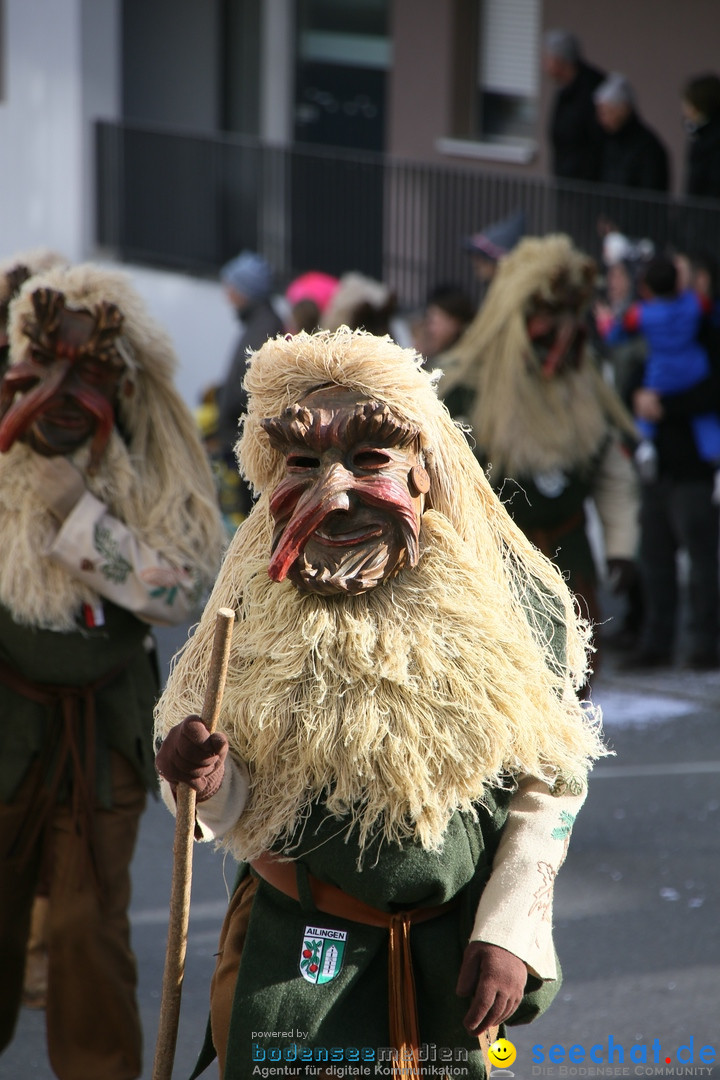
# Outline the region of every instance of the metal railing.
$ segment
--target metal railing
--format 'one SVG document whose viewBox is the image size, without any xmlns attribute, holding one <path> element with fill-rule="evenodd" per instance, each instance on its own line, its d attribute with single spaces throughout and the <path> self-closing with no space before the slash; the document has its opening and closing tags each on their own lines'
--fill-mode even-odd
<svg viewBox="0 0 720 1080">
<path fill-rule="evenodd" d="M 475 290 L 471 261 L 461 246 L 463 237 L 523 207 L 530 235 L 566 231 L 579 247 L 598 257 L 601 246 L 599 223 L 607 219 L 632 238 L 649 237 L 660 247 L 670 244 L 681 250 L 701 248 L 720 254 L 720 202 L 681 200 L 648 192 L 555 182 L 542 178 L 485 172 L 477 167 L 414 163 L 374 154 L 305 146 L 275 147 L 246 136 L 198 135 L 105 121 L 96 124 L 96 242 L 121 259 L 201 274 L 215 274 L 222 263 L 244 248 L 261 251 L 275 267 L 281 282 L 310 268 L 338 274 L 354 269 L 391 284 L 402 307 L 419 306 L 432 286 L 449 280 Z"/>
</svg>

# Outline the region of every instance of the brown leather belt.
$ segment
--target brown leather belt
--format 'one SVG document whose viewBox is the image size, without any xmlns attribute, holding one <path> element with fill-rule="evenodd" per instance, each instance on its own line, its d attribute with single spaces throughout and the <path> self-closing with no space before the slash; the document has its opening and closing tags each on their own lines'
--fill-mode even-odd
<svg viewBox="0 0 720 1080">
<path fill-rule="evenodd" d="M 405 1080 L 419 1080 L 422 1076 L 419 1055 L 420 1041 L 415 988 L 410 945 L 410 929 L 412 925 L 433 919 L 453 909 L 459 902 L 459 896 L 442 905 L 412 909 L 394 913 L 388 913 L 371 906 L 343 891 L 308 874 L 308 881 L 315 905 L 319 911 L 347 920 L 376 927 L 386 928 L 389 932 L 388 977 L 390 1043 L 399 1053 L 393 1061 L 393 1076 Z M 300 900 L 294 861 L 279 861 L 268 852 L 249 864 L 256 874 L 279 891 L 296 900 Z"/>
</svg>

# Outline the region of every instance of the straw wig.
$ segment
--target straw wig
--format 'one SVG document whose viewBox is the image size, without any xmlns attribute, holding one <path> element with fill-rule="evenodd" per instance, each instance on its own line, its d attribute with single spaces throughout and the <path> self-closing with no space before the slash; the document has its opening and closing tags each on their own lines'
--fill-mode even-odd
<svg viewBox="0 0 720 1080">
<path fill-rule="evenodd" d="M 474 812 L 486 786 L 527 771 L 552 783 L 584 783 L 587 766 L 602 751 L 597 730 L 577 700 L 575 689 L 584 679 L 586 637 L 561 576 L 512 524 L 435 391 L 416 354 L 382 338 L 344 329 L 269 341 L 253 357 L 246 380 L 250 406 L 239 445 L 240 465 L 262 497 L 232 542 L 200 626 L 180 657 L 156 713 L 159 737 L 201 705 L 217 607 L 234 607 L 238 615 L 220 724 L 235 755 L 247 763 L 252 783 L 248 807 L 223 842 L 240 858 L 251 858 L 273 847 L 290 853 L 313 803 L 320 799 L 332 815 L 359 828 L 360 858 L 369 843 L 413 838 L 430 850 L 439 848 L 451 816 L 458 810 Z M 390 406 L 399 418 L 420 429 L 421 453 L 430 476 L 429 504 L 421 523 L 419 564 L 361 595 L 324 597 L 297 591 L 290 582 L 273 583 L 267 575 L 272 531 L 268 496 L 284 472 L 284 457 L 272 449 L 260 422 L 326 384 L 337 384 Z"/>
<path fill-rule="evenodd" d="M 504 476 L 518 477 L 558 468 L 564 469 L 587 464 L 599 452 L 612 426 L 634 439 L 638 436 L 632 420 L 614 390 L 605 381 L 588 347 L 583 348 L 578 366 L 567 369 L 550 378 L 542 377 L 525 321 L 537 303 L 558 310 L 570 297 L 579 316 L 590 303 L 595 269 L 591 258 L 574 249 L 568 236 L 555 235 L 542 238 L 527 238 L 501 262 L 482 308 L 448 357 L 440 391 L 445 399 L 457 385 L 475 392 L 468 420 L 481 454 L 491 465 L 499 483 Z"/>
<path fill-rule="evenodd" d="M 29 277 L 46 271 L 56 266 L 65 265 L 68 261 L 56 252 L 42 247 L 20 252 L 0 261 L 0 310 L 6 307 L 14 295 L 17 283 L 22 284 Z"/>
<path fill-rule="evenodd" d="M 104 300 L 118 305 L 124 318 L 117 348 L 127 366 L 116 407 L 117 422 L 96 472 L 86 472 L 89 454 L 86 446 L 71 456 L 74 463 L 85 475 L 86 487 L 109 508 L 110 512 L 131 527 L 139 539 L 162 552 L 180 568 L 186 567 L 199 579 L 211 583 L 222 552 L 223 533 L 216 505 L 212 476 L 189 409 L 184 404 L 173 384 L 176 359 L 169 337 L 153 322 L 126 275 L 88 264 L 70 268 L 56 268 L 28 279 L 10 308 L 10 363 L 20 362 L 28 344 L 23 332 L 24 321 L 33 315 L 32 293 L 41 286 L 63 293 L 67 308 L 93 310 Z M 0 568 L 0 599 L 20 622 L 56 629 L 71 629 L 77 605 L 94 601 L 93 593 L 58 565 L 42 557 L 58 528 L 35 485 L 36 454 L 22 442 L 16 442 L 7 453 L 0 455 L 0 529 L 4 534 L 3 549 L 15 552 Z"/>
</svg>

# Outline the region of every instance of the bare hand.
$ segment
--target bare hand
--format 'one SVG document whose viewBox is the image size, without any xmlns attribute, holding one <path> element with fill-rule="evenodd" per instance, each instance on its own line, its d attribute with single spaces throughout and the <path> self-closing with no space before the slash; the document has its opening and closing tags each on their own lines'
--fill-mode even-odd
<svg viewBox="0 0 720 1080">
<path fill-rule="evenodd" d="M 520 1005 L 527 979 L 527 968 L 524 962 L 505 949 L 485 942 L 471 941 L 465 950 L 455 993 L 462 997 L 472 997 L 472 1001 L 464 1020 L 464 1025 L 469 1034 L 476 1036 L 491 1027 L 498 1025 L 512 1015 Z"/>
<path fill-rule="evenodd" d="M 656 391 L 646 388 L 640 388 L 633 393 L 633 410 L 636 417 L 647 422 L 656 423 L 660 421 L 664 414 L 660 398 Z"/>
<path fill-rule="evenodd" d="M 223 778 L 228 747 L 227 737 L 220 732 L 209 734 L 200 717 L 191 715 L 169 731 L 156 756 L 156 766 L 160 775 L 169 782 L 174 791 L 179 782 L 185 783 L 196 791 L 198 803 L 207 800 L 219 790 Z"/>
</svg>

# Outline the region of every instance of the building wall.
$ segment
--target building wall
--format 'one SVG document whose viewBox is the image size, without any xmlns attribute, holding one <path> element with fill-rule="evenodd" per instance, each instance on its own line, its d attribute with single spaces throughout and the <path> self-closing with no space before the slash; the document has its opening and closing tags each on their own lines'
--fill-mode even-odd
<svg viewBox="0 0 720 1080">
<path fill-rule="evenodd" d="M 623 71 L 635 85 L 641 115 L 667 144 L 673 165 L 673 190 L 681 192 L 684 176 L 685 136 L 680 123 L 679 90 L 686 78 L 704 71 L 719 71 L 718 44 L 720 40 L 720 3 L 713 0 L 605 0 L 600 4 L 584 0 L 543 0 L 543 30 L 559 26 L 574 31 L 582 41 L 588 59 L 607 70 Z M 437 147 L 437 139 L 453 135 L 453 97 L 457 49 L 454 20 L 467 21 L 469 7 L 477 0 L 393 0 L 394 46 L 388 151 L 396 155 L 424 161 L 471 162 L 486 170 L 546 176 L 548 168 L 546 133 L 550 105 L 554 89 L 547 78 L 542 77 L 536 153 L 528 163 L 495 162 L 486 158 L 442 154 Z"/>
<path fill-rule="evenodd" d="M 3 87 L 0 102 L 0 143 L 3 165 L 0 171 L 0 219 L 1 257 L 34 247 L 51 247 L 73 260 L 86 255 L 93 232 L 92 129 L 90 121 L 97 116 L 117 117 L 118 56 L 117 31 L 118 0 L 5 0 L 2 42 Z"/>
<path fill-rule="evenodd" d="M 123 90 L 123 119 L 205 132 L 218 130 L 219 122 L 220 68 L 220 6 L 218 0 L 125 0 L 122 7 Z"/>
<path fill-rule="evenodd" d="M 119 47 L 121 24 L 121 0 L 81 0 L 80 13 L 80 62 L 81 66 L 80 119 L 80 193 L 82 201 L 79 241 L 83 258 L 93 247 L 95 235 L 95 170 L 94 121 L 99 118 L 111 119 L 120 117 L 121 69 L 121 55 Z"/>
<path fill-rule="evenodd" d="M 4 0 L 2 96 L 0 100 L 0 144 L 4 168 L 0 169 L 0 259 L 33 247 L 50 247 L 74 261 L 97 257 L 93 242 L 93 171 L 92 122 L 99 117 L 116 118 L 119 114 L 120 0 Z M 218 282 L 200 282 L 189 276 L 125 267 L 154 317 L 169 330 L 179 356 L 178 386 L 188 404 L 195 405 L 204 387 L 222 378 L 239 328 Z"/>
<path fill-rule="evenodd" d="M 673 189 L 681 192 L 684 176 L 685 137 L 680 121 L 680 88 L 688 77 L 709 71 L 720 71 L 720 4 L 713 0 L 605 0 L 600 4 L 570 0 L 544 0 L 544 22 L 547 27 L 560 26 L 575 31 L 582 42 L 588 59 L 604 69 L 622 71 L 636 88 L 640 115 L 654 128 L 669 148 L 673 162 Z"/>
<path fill-rule="evenodd" d="M 402 158 L 428 160 L 435 156 L 434 142 L 438 136 L 450 134 L 453 80 L 453 36 L 452 3 L 435 0 L 394 0 L 392 7 L 391 37 L 393 45 L 393 62 L 390 80 L 387 151 Z"/>
<path fill-rule="evenodd" d="M 53 246 L 73 257 L 79 253 L 82 232 L 81 183 L 80 63 L 79 42 L 79 0 L 56 0 L 51 5 L 42 0 L 6 0 L 3 33 L 3 98 L 0 104 L 0 144 L 4 166 L 0 170 L 0 233 L 4 254 L 36 246 Z"/>
</svg>

